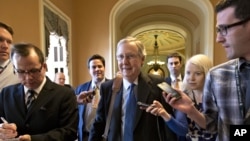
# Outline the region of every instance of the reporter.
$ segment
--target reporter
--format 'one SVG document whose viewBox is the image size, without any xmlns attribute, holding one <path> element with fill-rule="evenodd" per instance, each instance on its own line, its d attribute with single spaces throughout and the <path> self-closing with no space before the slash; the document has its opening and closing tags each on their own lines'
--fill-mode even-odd
<svg viewBox="0 0 250 141">
<path fill-rule="evenodd" d="M 2 139 L 17 137 L 21 141 L 29 141 L 33 140 L 38 141 L 74 141 L 77 137 L 78 110 L 74 92 L 73 90 L 53 83 L 46 75 L 47 66 L 42 52 L 39 48 L 32 44 L 26 43 L 21 43 L 13 45 L 11 53 L 11 59 L 16 74 L 20 82 L 3 88 L 0 94 L 0 116 L 5 118 L 11 125 L 4 123 L 0 129 L 0 133 L 3 134 Z M 13 130 L 13 133 L 6 131 Z M 15 123 L 14 127 L 11 126 Z"/>
<path fill-rule="evenodd" d="M 179 102 L 185 102 L 184 99 L 175 101 L 170 100 L 169 103 L 175 108 L 184 112 L 200 126 L 211 132 L 218 132 L 217 141 L 230 141 L 230 125 L 248 125 L 250 120 L 249 112 L 250 114 L 250 89 L 249 85 L 250 81 L 250 69 L 249 65 L 250 59 L 250 48 L 249 50 L 250 42 L 250 0 L 220 0 L 215 9 L 217 16 L 216 31 L 217 33 L 216 42 L 220 43 L 225 49 L 228 61 L 222 64 L 218 65 L 211 69 L 207 75 L 203 93 L 203 104 L 204 110 L 202 114 L 191 105 Z"/>
<path fill-rule="evenodd" d="M 202 101 L 203 91 L 206 74 L 213 65 L 211 60 L 206 55 L 202 54 L 198 54 L 191 57 L 191 58 L 187 60 L 185 68 L 185 73 L 183 83 L 183 87 L 186 94 L 182 95 L 182 98 L 179 99 L 175 102 L 182 102 L 179 104 L 185 104 L 185 102 L 189 103 L 192 107 L 197 109 L 199 112 L 203 112 Z M 211 132 L 211 133 L 206 130 L 204 129 L 206 128 L 197 128 L 195 122 L 184 114 L 186 111 L 183 109 L 180 110 L 174 106 L 172 106 L 178 110 L 175 110 L 176 114 L 175 117 L 170 117 L 166 116 L 169 115 L 158 105 L 153 104 L 152 108 L 148 108 L 147 111 L 152 113 L 156 112 L 156 114 L 160 114 L 157 112 L 159 112 L 163 111 L 164 115 L 161 117 L 166 118 L 168 118 L 168 121 L 166 121 L 166 125 L 168 125 L 178 136 L 179 134 L 179 140 L 184 141 L 189 141 L 193 140 L 202 141 L 214 141 L 216 136 L 216 133 Z M 165 98 L 166 102 L 170 102 L 170 99 L 171 98 L 171 100 L 176 100 L 176 97 L 167 97 L 164 92 L 163 97 Z M 180 131 L 187 131 L 188 128 L 188 132 L 184 134 L 180 134 L 179 130 Z M 188 106 L 184 107 L 182 108 L 187 108 Z M 182 119 L 186 119 L 187 123 L 186 121 Z M 185 100 L 187 101 L 182 101 Z"/>
</svg>

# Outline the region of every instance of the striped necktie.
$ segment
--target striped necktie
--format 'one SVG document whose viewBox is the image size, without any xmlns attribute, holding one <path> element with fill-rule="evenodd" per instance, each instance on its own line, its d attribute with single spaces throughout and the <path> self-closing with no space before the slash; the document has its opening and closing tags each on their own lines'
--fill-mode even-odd
<svg viewBox="0 0 250 141">
<path fill-rule="evenodd" d="M 28 110 L 32 104 L 35 100 L 36 99 L 35 96 L 36 92 L 33 90 L 28 90 L 28 96 L 26 104 Z"/>
</svg>

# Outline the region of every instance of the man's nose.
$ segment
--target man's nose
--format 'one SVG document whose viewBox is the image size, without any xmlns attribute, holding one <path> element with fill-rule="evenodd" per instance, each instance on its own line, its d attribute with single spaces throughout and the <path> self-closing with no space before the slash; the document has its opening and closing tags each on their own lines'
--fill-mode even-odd
<svg viewBox="0 0 250 141">
<path fill-rule="evenodd" d="M 216 41 L 217 43 L 221 43 L 225 41 L 225 37 L 220 34 L 222 33 L 218 32 L 216 36 Z"/>
</svg>

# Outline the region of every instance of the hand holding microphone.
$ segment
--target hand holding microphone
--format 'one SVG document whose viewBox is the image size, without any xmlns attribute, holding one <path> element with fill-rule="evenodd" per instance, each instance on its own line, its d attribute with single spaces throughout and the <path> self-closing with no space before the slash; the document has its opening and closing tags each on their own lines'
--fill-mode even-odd
<svg viewBox="0 0 250 141">
<path fill-rule="evenodd" d="M 78 96 L 77 94 L 77 103 L 80 104 L 84 104 L 91 103 L 93 98 L 96 93 L 95 94 L 95 90 L 91 90 L 89 91 L 85 91 L 81 92 Z"/>
</svg>

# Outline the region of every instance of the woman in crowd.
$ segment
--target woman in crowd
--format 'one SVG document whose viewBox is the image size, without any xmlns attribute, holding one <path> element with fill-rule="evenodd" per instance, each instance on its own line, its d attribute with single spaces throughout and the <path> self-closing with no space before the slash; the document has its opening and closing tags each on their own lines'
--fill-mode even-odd
<svg viewBox="0 0 250 141">
<path fill-rule="evenodd" d="M 205 130 L 200 128 L 196 125 L 194 121 L 193 121 L 184 114 L 183 113 L 175 116 L 176 117 L 171 117 L 162 106 L 158 101 L 154 101 L 146 110 L 146 111 L 158 116 L 160 116 L 166 121 L 166 125 L 172 130 L 179 136 L 178 140 L 181 141 L 214 141 L 216 137 L 217 133 L 209 133 Z M 202 112 L 203 108 L 202 107 L 202 101 L 203 89 L 206 75 L 209 70 L 213 65 L 211 60 L 205 55 L 201 54 L 199 54 L 192 57 L 186 62 L 184 80 L 183 82 L 184 86 L 184 92 L 192 99 L 195 106 L 198 110 Z M 178 119 L 184 119 L 179 116 L 185 117 L 188 123 L 188 125 L 184 122 Z M 166 100 L 166 95 L 163 95 Z M 185 129 L 188 128 L 188 131 Z M 186 128 L 183 127 L 186 126 Z M 180 113 L 182 112 L 177 112 Z"/>
</svg>

